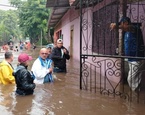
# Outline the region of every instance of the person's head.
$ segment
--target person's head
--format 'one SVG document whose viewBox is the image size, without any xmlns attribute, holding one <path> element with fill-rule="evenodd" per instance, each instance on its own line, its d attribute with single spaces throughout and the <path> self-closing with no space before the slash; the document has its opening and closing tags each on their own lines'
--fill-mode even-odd
<svg viewBox="0 0 145 115">
<path fill-rule="evenodd" d="M 40 53 L 39 51 L 39 56 L 43 59 L 45 60 L 48 56 L 48 49 L 46 48 L 41 48 Z"/>
<path fill-rule="evenodd" d="M 25 53 L 21 53 L 18 57 L 18 62 L 23 65 L 26 66 L 30 65 L 29 64 L 29 61 L 32 60 L 32 57 Z"/>
<path fill-rule="evenodd" d="M 12 52 L 5 52 L 5 56 L 4 54 L 5 58 L 5 60 L 7 60 L 10 64 L 12 62 L 14 58 Z"/>
<path fill-rule="evenodd" d="M 63 40 L 62 39 L 58 39 L 57 42 L 57 47 L 60 48 L 63 46 Z"/>
<path fill-rule="evenodd" d="M 119 25 L 121 25 L 121 26 L 124 31 L 128 31 L 130 26 L 128 25 L 131 25 L 131 21 L 129 17 L 122 17 L 120 21 L 119 20 Z"/>
<path fill-rule="evenodd" d="M 52 51 L 52 48 L 50 47 L 47 48 L 48 51 L 48 55 L 50 55 Z"/>
</svg>

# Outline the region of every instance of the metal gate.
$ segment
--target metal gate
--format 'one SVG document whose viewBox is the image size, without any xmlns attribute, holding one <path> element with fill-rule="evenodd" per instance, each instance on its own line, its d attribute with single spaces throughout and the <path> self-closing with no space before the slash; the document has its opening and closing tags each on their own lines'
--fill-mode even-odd
<svg viewBox="0 0 145 115">
<path fill-rule="evenodd" d="M 140 61 L 139 70 L 137 73 L 135 68 L 139 65 L 134 66 L 132 62 L 130 65 L 134 67 L 134 71 L 131 71 L 131 77 L 134 74 L 138 76 L 141 74 L 144 74 L 144 69 L 141 68 L 144 66 L 144 56 L 141 57 L 137 56 L 136 57 L 132 56 L 128 56 L 124 55 L 124 32 L 119 27 L 119 21 L 122 16 L 126 16 L 130 18 L 132 24 L 139 24 L 145 41 L 145 0 L 79 0 L 80 14 L 80 71 L 80 89 L 89 90 L 93 92 L 99 92 L 102 94 L 110 96 L 119 97 L 132 101 L 134 100 L 138 102 L 141 100 L 144 100 L 144 86 L 141 84 L 144 80 L 143 78 L 141 83 L 139 78 L 137 81 L 139 84 L 138 88 L 134 91 L 132 91 L 127 82 L 129 68 L 127 59 L 135 59 Z M 111 31 L 110 30 L 110 25 L 112 22 L 116 22 L 116 29 Z M 139 36 L 137 33 L 137 42 L 139 42 Z M 134 84 L 131 78 L 131 86 Z M 144 51 L 144 46 L 142 50 Z M 135 99 L 133 98 L 135 94 Z"/>
</svg>

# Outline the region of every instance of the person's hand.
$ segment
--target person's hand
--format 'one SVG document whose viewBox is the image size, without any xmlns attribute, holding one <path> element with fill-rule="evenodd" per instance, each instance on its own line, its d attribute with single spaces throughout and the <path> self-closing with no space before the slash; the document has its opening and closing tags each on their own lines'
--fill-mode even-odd
<svg viewBox="0 0 145 115">
<path fill-rule="evenodd" d="M 110 26 L 110 31 L 114 29 L 115 29 L 116 25 L 116 23 L 111 23 Z"/>
<path fill-rule="evenodd" d="M 63 49 L 63 51 L 66 55 L 67 52 L 66 49 Z"/>
<path fill-rule="evenodd" d="M 53 69 L 51 68 L 48 69 L 50 74 L 51 72 L 52 74 Z"/>
</svg>

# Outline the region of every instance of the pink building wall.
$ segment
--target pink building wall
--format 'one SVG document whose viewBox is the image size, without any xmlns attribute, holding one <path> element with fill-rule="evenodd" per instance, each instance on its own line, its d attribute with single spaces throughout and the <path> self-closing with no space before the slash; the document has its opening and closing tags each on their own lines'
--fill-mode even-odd
<svg viewBox="0 0 145 115">
<path fill-rule="evenodd" d="M 56 27 L 55 29 L 55 33 L 59 30 L 60 30 L 61 28 L 63 37 L 64 45 L 69 51 L 70 49 L 70 45 L 71 43 L 70 44 L 71 40 L 70 42 L 71 33 L 70 35 L 72 25 L 74 29 L 73 30 L 74 34 L 73 32 L 73 44 L 72 42 L 73 50 L 73 59 L 77 60 L 78 61 L 79 61 L 80 55 L 80 24 L 79 11 L 74 9 L 72 9 L 68 11 L 63 17 L 60 22 Z"/>
<path fill-rule="evenodd" d="M 56 32 L 61 29 L 62 30 L 64 45 L 67 49 L 70 49 L 70 34 L 71 26 L 74 26 L 73 43 L 73 60 L 80 61 L 80 21 L 79 12 L 78 10 L 70 9 L 63 17 L 59 23 L 56 27 L 55 30 Z M 88 26 L 86 30 L 84 28 L 83 31 L 83 37 L 82 46 L 86 46 L 86 42 L 88 44 L 89 50 L 86 50 L 89 52 L 87 52 L 83 50 L 83 54 L 91 54 L 89 55 L 95 54 L 92 51 L 91 47 L 92 45 L 92 16 L 94 9 L 98 9 L 96 7 L 94 8 L 84 9 L 83 14 L 83 19 L 87 19 L 85 20 L 87 21 L 82 23 L 87 23 Z M 116 77 L 110 76 L 109 79 L 111 79 L 113 81 L 118 83 L 120 79 L 120 77 Z M 86 60 L 93 64 L 95 63 L 93 62 L 92 61 L 92 57 L 91 57 Z M 97 57 L 96 60 L 103 60 L 107 58 Z M 101 74 L 105 76 L 105 73 L 103 69 L 102 69 Z M 102 66 L 102 68 L 107 68 L 107 67 Z M 95 70 L 99 72 L 100 72 L 99 68 L 98 70 Z M 111 59 L 115 61 L 117 59 Z M 112 2 L 110 0 L 108 1 Z M 105 65 L 104 63 L 103 65 Z M 85 27 L 85 24 L 84 25 Z"/>
<path fill-rule="evenodd" d="M 80 55 L 80 16 L 79 18 L 80 14 L 79 8 L 78 10 L 77 10 L 73 8 L 69 10 L 63 17 L 60 21 L 58 25 L 55 28 L 55 33 L 60 30 L 62 30 L 63 38 L 64 42 L 64 46 L 69 49 L 70 47 L 70 32 L 71 26 L 74 26 L 73 43 L 73 51 L 76 51 L 74 52 L 73 53 L 73 57 L 74 59 L 79 61 Z M 104 0 L 104 1 L 100 3 L 93 8 L 84 9 L 83 12 L 83 19 L 86 19 L 87 20 L 88 28 L 87 30 L 83 30 L 83 40 L 82 42 L 83 46 L 86 46 L 85 42 L 87 42 L 89 49 L 90 49 L 89 52 L 87 52 L 83 51 L 83 54 L 93 54 L 93 53 L 91 49 L 92 43 L 92 13 L 100 8 L 101 8 L 105 5 L 109 4 L 114 1 L 116 0 Z M 75 0 L 71 0 L 73 1 Z"/>
<path fill-rule="evenodd" d="M 70 38 L 70 32 L 71 26 L 74 26 L 73 43 L 72 42 L 73 46 L 73 59 L 74 59 L 79 61 L 80 51 L 80 32 L 79 19 L 77 19 L 68 24 L 62 27 L 62 31 L 64 42 L 64 46 L 70 50 L 70 41 L 71 43 Z"/>
</svg>

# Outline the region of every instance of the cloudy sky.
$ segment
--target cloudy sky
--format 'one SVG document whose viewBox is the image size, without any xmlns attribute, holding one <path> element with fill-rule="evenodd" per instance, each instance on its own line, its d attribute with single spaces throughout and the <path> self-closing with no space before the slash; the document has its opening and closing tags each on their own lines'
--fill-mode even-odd
<svg viewBox="0 0 145 115">
<path fill-rule="evenodd" d="M 11 7 L 10 8 L 9 1 L 7 0 L 0 0 L 0 9 L 4 10 L 15 9 Z M 4 6 L 3 7 L 3 5 L 4 5 Z"/>
</svg>

